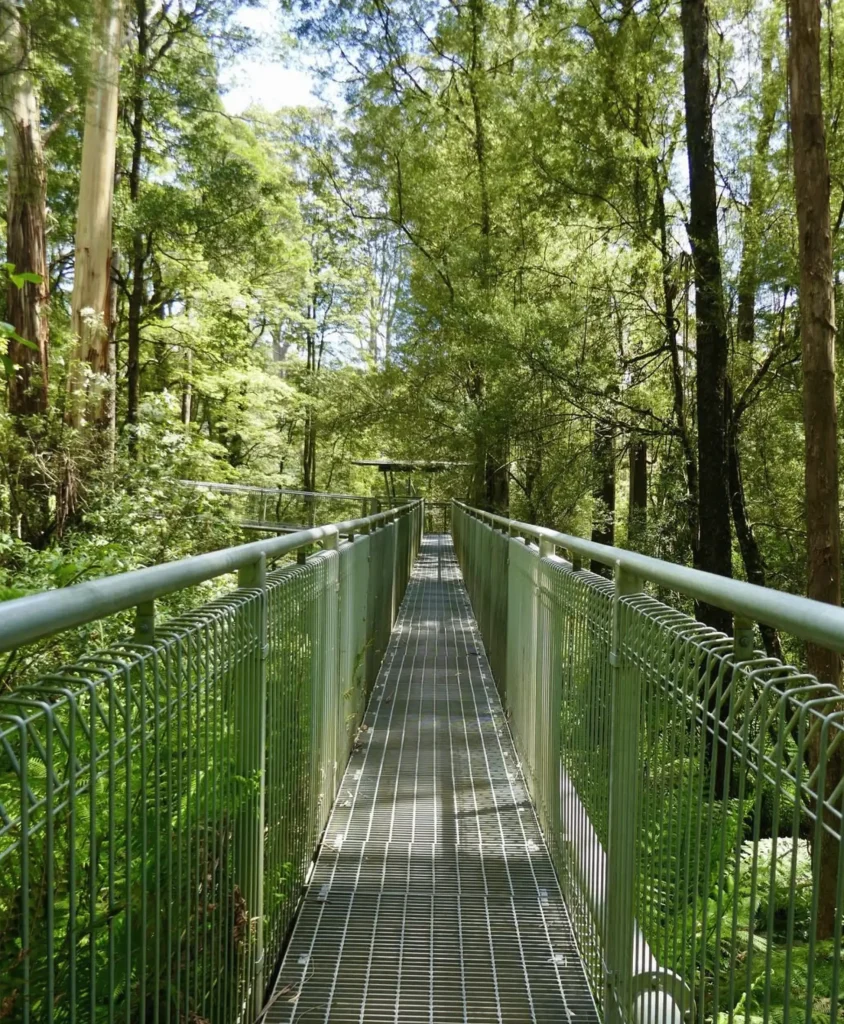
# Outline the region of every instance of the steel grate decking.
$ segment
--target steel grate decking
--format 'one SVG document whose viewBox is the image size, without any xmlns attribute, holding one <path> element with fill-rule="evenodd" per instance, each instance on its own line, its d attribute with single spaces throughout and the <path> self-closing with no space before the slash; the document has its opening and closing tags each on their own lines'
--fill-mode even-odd
<svg viewBox="0 0 844 1024">
<path fill-rule="evenodd" d="M 449 537 L 429 534 L 424 541 L 365 719 L 360 745 L 352 755 L 265 1018 L 267 1024 L 338 1022 L 598 1022 L 559 887 L 525 786 Z"/>
</svg>

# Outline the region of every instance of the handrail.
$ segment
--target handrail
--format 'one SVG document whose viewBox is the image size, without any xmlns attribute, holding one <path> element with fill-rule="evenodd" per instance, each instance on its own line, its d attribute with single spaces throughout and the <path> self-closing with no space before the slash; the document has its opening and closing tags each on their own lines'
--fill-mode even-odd
<svg viewBox="0 0 844 1024">
<path fill-rule="evenodd" d="M 625 572 L 642 580 L 651 582 L 730 612 L 747 620 L 764 623 L 803 639 L 844 654 L 844 609 L 818 601 L 665 561 L 617 547 L 600 544 L 544 527 L 537 526 L 473 508 L 456 500 L 455 505 L 468 514 L 490 525 L 504 528 L 511 534 L 548 542 L 573 554 Z"/>
<path fill-rule="evenodd" d="M 383 500 L 377 496 L 366 494 L 352 494 L 312 491 L 283 488 L 274 488 L 251 485 L 189 480 L 179 480 L 180 485 L 197 489 L 205 489 L 227 493 L 250 493 L 268 495 L 281 495 L 293 497 L 308 497 L 329 500 L 341 500 L 370 501 L 374 499 Z"/>
<path fill-rule="evenodd" d="M 84 582 L 70 587 L 35 594 L 0 603 L 0 651 L 7 651 L 55 634 L 138 606 L 254 564 L 263 555 L 268 561 L 289 554 L 311 544 L 323 542 L 328 546 L 335 546 L 340 537 L 373 530 L 386 525 L 410 511 L 419 502 L 410 502 L 403 506 L 366 517 L 303 530 L 285 536 L 266 539 L 186 558 L 176 561 Z"/>
</svg>

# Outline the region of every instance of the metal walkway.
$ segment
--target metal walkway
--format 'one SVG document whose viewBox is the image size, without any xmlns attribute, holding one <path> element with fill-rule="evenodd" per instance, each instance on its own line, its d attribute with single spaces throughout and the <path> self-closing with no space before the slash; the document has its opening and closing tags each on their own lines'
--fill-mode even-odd
<svg viewBox="0 0 844 1024">
<path fill-rule="evenodd" d="M 437 1022 L 566 1022 L 586 1024 L 599 1021 L 557 882 L 524 782 L 449 537 L 426 536 L 361 730 L 264 1020 L 268 1024 L 303 1022 Z"/>
</svg>

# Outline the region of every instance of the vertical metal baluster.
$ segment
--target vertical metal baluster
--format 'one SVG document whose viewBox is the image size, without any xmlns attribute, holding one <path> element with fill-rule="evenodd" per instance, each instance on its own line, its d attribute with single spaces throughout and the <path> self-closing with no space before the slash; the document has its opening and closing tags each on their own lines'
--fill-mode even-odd
<svg viewBox="0 0 844 1024">
<path fill-rule="evenodd" d="M 641 581 L 616 563 L 613 601 L 612 646 L 610 657 L 612 687 L 611 716 L 609 827 L 607 858 L 607 931 L 605 943 L 606 968 L 606 1019 L 609 1024 L 623 1024 L 629 1019 L 633 971 L 636 813 L 638 797 L 638 739 L 641 679 L 638 672 L 625 668 L 623 652 L 625 610 L 622 599 L 643 589 Z"/>
<path fill-rule="evenodd" d="M 256 778 L 258 786 L 257 800 L 247 800 L 239 815 L 240 841 L 236 844 L 237 880 L 250 920 L 255 922 L 254 943 L 248 943 L 253 950 L 252 987 L 249 1003 L 252 1017 L 257 1014 L 263 999 L 264 947 L 263 931 L 264 919 L 264 845 L 263 841 L 265 810 L 267 609 L 267 586 L 266 557 L 262 554 L 257 560 L 239 570 L 238 583 L 241 588 L 261 591 L 255 606 L 252 610 L 255 650 L 248 662 L 249 668 L 241 679 L 235 702 L 236 713 L 238 717 L 236 758 L 237 772 L 242 779 Z"/>
</svg>

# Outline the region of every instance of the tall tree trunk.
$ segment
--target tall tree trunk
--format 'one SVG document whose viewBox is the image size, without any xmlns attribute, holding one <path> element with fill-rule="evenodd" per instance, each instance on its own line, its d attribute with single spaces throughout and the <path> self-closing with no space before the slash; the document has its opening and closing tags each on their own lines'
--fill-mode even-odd
<svg viewBox="0 0 844 1024">
<path fill-rule="evenodd" d="M 479 277 L 481 290 L 486 293 L 491 292 L 492 254 L 491 240 L 492 224 L 492 211 L 489 187 L 488 143 L 481 89 L 482 79 L 485 73 L 483 51 L 486 0 L 469 0 L 468 7 L 471 26 L 471 49 L 467 81 L 473 116 L 473 143 L 477 167 L 479 195 L 480 252 L 481 261 Z M 484 507 L 500 513 L 506 512 L 509 505 L 509 438 L 505 435 L 485 447 L 482 470 Z"/>
<path fill-rule="evenodd" d="M 758 263 L 763 224 L 764 183 L 766 176 L 766 162 L 779 104 L 780 87 L 773 69 L 773 52 L 778 36 L 778 21 L 767 27 L 763 42 L 761 115 L 755 143 L 750 175 L 748 204 L 744 216 L 741 260 L 738 279 L 736 337 L 738 357 L 749 369 L 754 365 L 756 295 L 758 287 Z M 746 577 L 751 584 L 767 586 L 767 572 L 764 558 L 749 518 L 742 474 L 739 441 L 741 409 L 735 406 L 732 391 L 728 381 L 728 408 L 730 415 L 728 430 L 728 465 L 731 511 Z M 770 656 L 782 659 L 783 653 L 777 630 L 762 623 L 760 630 L 766 651 Z"/>
<path fill-rule="evenodd" d="M 594 427 L 592 472 L 593 480 L 593 522 L 591 536 L 593 542 L 608 545 L 614 544 L 615 500 L 615 477 L 614 432 L 612 424 L 604 420 L 597 420 Z M 606 574 L 608 569 L 600 563 L 592 561 L 591 570 L 597 573 Z"/>
<path fill-rule="evenodd" d="M 755 337 L 755 305 L 758 286 L 758 264 L 763 225 L 764 184 L 766 177 L 766 163 L 779 105 L 780 88 L 773 70 L 773 51 L 777 36 L 775 32 L 768 31 L 763 42 L 761 101 L 761 114 L 754 147 L 754 154 L 750 172 L 748 202 L 744 216 L 741 260 L 737 288 L 737 336 L 742 348 L 742 356 L 750 357 Z"/>
<path fill-rule="evenodd" d="M 132 287 L 129 297 L 127 322 L 127 410 L 126 421 L 129 428 L 129 451 L 135 454 L 137 441 L 135 427 L 137 423 L 140 398 L 140 362 L 141 322 L 146 290 L 145 274 L 148 246 L 141 227 L 137 225 L 133 233 L 131 256 Z M 131 110 L 132 153 L 129 177 L 130 200 L 135 206 L 139 201 L 142 171 L 145 111 L 145 74 L 149 47 L 146 0 L 135 0 L 138 31 L 137 58 L 135 69 Z"/>
<path fill-rule="evenodd" d="M 26 281 L 21 288 L 9 280 L 6 318 L 18 335 L 36 347 L 32 348 L 10 339 L 7 352 L 15 368 L 9 375 L 9 409 L 22 436 L 28 431 L 24 418 L 45 412 L 48 406 L 48 313 L 49 289 L 46 255 L 46 170 L 40 124 L 40 102 L 30 67 L 28 35 L 17 4 L 3 0 L 0 4 L 0 58 L 3 64 L 0 82 L 7 167 L 7 259 L 17 273 L 38 274 L 38 281 Z M 25 454 L 14 453 L 9 464 L 9 487 L 12 510 L 19 520 L 21 538 L 39 547 L 48 536 L 50 486 Z"/>
<path fill-rule="evenodd" d="M 687 142 L 690 185 L 690 221 L 688 227 L 694 262 L 697 359 L 698 467 L 699 481 L 696 564 L 699 569 L 731 577 L 731 533 L 727 457 L 727 420 L 726 389 L 728 345 L 724 307 L 718 226 L 708 49 L 709 16 L 706 0 L 681 0 L 681 16 L 684 44 L 684 82 Z M 700 618 L 713 627 L 729 634 L 732 628 L 731 614 L 702 602 L 696 611 Z"/>
<path fill-rule="evenodd" d="M 45 411 L 48 404 L 48 313 L 49 287 L 46 256 L 46 172 L 40 123 L 40 101 L 30 67 L 27 29 L 21 21 L 19 7 L 9 0 L 0 3 L 0 48 L 3 62 L 2 79 L 3 118 L 8 175 L 7 196 L 7 261 L 14 265 L 15 272 L 38 274 L 40 282 L 27 282 L 20 288 L 10 282 L 7 289 L 7 320 L 21 337 L 38 346 L 34 349 L 11 341 L 7 353 L 18 368 L 9 381 L 9 410 L 16 418 Z"/>
<path fill-rule="evenodd" d="M 77 216 L 74 282 L 71 303 L 71 325 L 77 343 L 69 376 L 71 422 L 78 428 L 87 414 L 101 427 L 109 426 L 109 403 L 106 393 L 109 386 L 109 348 L 111 305 L 112 209 L 116 155 L 119 69 L 124 0 L 97 0 L 94 18 L 95 31 L 90 60 L 91 79 L 87 93 Z M 87 369 L 101 383 L 85 401 Z"/>
<path fill-rule="evenodd" d="M 697 463 L 686 411 L 686 402 L 680 354 L 675 305 L 676 286 L 672 276 L 672 267 L 669 249 L 668 229 L 663 187 L 658 171 L 655 167 L 657 217 L 660 235 L 661 271 L 666 342 L 671 360 L 671 376 L 674 418 L 682 450 L 688 500 L 687 514 L 693 559 L 697 561 L 699 485 Z"/>
<path fill-rule="evenodd" d="M 307 382 L 305 416 L 303 438 L 303 491 L 312 492 L 316 490 L 317 422 L 313 403 L 316 396 L 316 383 L 319 365 L 315 332 L 309 330 L 306 337 L 307 342 L 306 357 Z M 307 524 L 313 526 L 315 511 L 313 497 L 305 496 Z M 315 321 L 316 317 L 316 296 L 314 296 L 313 304 L 308 311 L 308 318 Z"/>
<path fill-rule="evenodd" d="M 641 438 L 633 438 L 630 447 L 630 477 L 628 527 L 628 545 L 634 550 L 642 550 L 646 539 L 647 523 L 647 494 L 648 486 L 647 463 L 647 442 Z"/>
<path fill-rule="evenodd" d="M 838 472 L 837 414 L 835 384 L 835 321 L 830 214 L 830 184 L 821 95 L 820 48 L 820 0 L 792 0 L 789 51 L 789 78 L 791 97 L 791 125 L 799 237 L 801 342 L 802 346 L 807 548 L 808 552 L 808 597 L 835 605 L 841 604 L 841 566 Z M 813 852 L 819 863 L 821 893 L 817 928 L 819 938 L 831 938 L 840 909 L 836 905 L 838 861 L 838 844 L 825 834 L 820 849 Z M 839 654 L 810 643 L 807 648 L 808 667 L 820 680 L 840 686 L 841 670 Z M 841 776 L 841 755 L 826 769 L 827 793 L 831 792 Z"/>
</svg>

